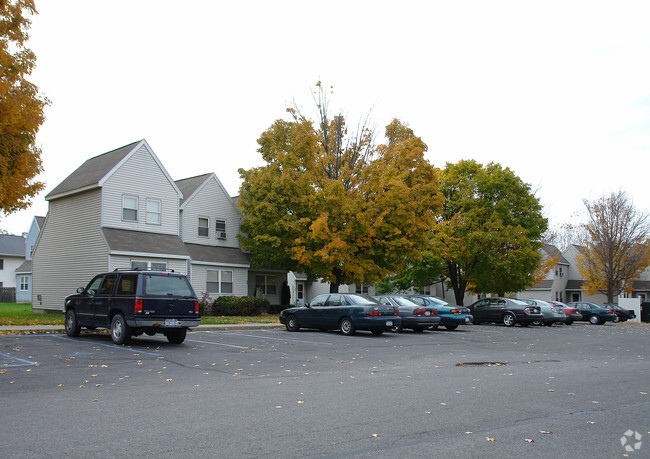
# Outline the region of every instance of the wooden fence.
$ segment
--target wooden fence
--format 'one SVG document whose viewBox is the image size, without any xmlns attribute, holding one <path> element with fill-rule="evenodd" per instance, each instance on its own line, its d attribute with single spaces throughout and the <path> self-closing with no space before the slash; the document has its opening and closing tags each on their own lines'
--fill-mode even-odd
<svg viewBox="0 0 650 459">
<path fill-rule="evenodd" d="M 15 303 L 16 301 L 16 288 L 14 287 L 0 287 L 0 303 Z"/>
</svg>

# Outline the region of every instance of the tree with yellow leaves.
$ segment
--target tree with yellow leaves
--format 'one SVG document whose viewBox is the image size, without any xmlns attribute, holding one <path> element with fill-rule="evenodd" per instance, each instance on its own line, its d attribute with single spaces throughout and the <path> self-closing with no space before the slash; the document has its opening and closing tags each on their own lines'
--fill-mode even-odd
<svg viewBox="0 0 650 459">
<path fill-rule="evenodd" d="M 576 258 L 576 264 L 585 281 L 583 288 L 589 296 L 599 292 L 607 296 L 607 303 L 613 303 L 614 297 L 624 291 L 631 292 L 633 288 L 633 282 L 650 264 L 650 225 L 647 215 L 635 208 L 625 192 L 619 191 L 592 201 L 584 201 L 588 214 L 588 221 L 584 226 L 588 236 L 585 247 Z"/>
<path fill-rule="evenodd" d="M 423 156 L 428 146 L 405 125 L 395 119 L 386 129 L 386 144 L 374 145 L 374 132 L 363 122 L 357 132 L 349 133 L 345 119 L 341 114 L 329 118 L 326 95 L 320 83 L 315 92 L 319 119 L 314 123 L 295 109 L 289 109 L 291 120 L 277 120 L 258 140 L 265 166 L 239 171 L 243 180 L 238 203 L 243 214 L 241 245 L 253 254 L 252 266 L 269 265 L 281 269 L 307 273 L 310 280 L 321 279 L 330 283 L 330 291 L 337 291 L 340 284 L 374 283 L 420 257 L 420 248 L 426 244 L 428 233 L 443 200 L 438 192 L 437 171 Z"/>
<path fill-rule="evenodd" d="M 31 22 L 27 15 L 37 14 L 33 0 L 0 0 L 0 212 L 7 214 L 29 206 L 29 200 L 44 188 L 44 184 L 33 179 L 42 171 L 41 150 L 35 145 L 37 132 L 44 120 L 44 107 L 49 104 L 48 100 L 39 95 L 37 86 L 26 79 L 31 73 L 35 65 L 36 58 L 33 52 L 26 47 L 28 32 Z"/>
</svg>

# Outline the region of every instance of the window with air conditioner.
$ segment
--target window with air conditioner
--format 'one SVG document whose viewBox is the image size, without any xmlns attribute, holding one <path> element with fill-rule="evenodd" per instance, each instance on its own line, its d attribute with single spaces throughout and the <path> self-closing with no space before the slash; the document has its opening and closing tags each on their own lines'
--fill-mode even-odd
<svg viewBox="0 0 650 459">
<path fill-rule="evenodd" d="M 216 237 L 220 239 L 226 239 L 227 235 L 226 228 L 226 221 L 217 219 L 216 222 L 215 229 L 216 233 Z"/>
</svg>

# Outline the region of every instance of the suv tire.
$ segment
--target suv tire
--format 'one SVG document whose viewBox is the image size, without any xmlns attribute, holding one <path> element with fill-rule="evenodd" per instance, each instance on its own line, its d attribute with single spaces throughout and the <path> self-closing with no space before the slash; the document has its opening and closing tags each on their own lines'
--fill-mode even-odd
<svg viewBox="0 0 650 459">
<path fill-rule="evenodd" d="M 67 335 L 71 337 L 75 337 L 79 336 L 81 327 L 77 319 L 75 309 L 69 309 L 65 315 L 65 330 Z"/>
<path fill-rule="evenodd" d="M 185 340 L 186 336 L 187 329 L 183 328 L 182 329 L 174 330 L 169 330 L 166 334 L 168 341 L 173 344 L 181 344 Z"/>
<path fill-rule="evenodd" d="M 111 337 L 113 342 L 118 345 L 126 344 L 130 341 L 131 335 L 131 330 L 129 326 L 121 313 L 116 313 L 113 317 L 111 321 Z"/>
</svg>

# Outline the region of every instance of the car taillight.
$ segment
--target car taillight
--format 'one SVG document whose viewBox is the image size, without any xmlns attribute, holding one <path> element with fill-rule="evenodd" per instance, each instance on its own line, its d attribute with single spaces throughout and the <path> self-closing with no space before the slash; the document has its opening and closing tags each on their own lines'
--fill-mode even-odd
<svg viewBox="0 0 650 459">
<path fill-rule="evenodd" d="M 399 310 L 396 309 L 394 312 L 394 315 L 399 316 Z"/>
<path fill-rule="evenodd" d="M 141 314 L 143 311 L 143 306 L 142 299 L 137 299 L 135 300 L 134 313 L 139 314 Z"/>
<path fill-rule="evenodd" d="M 423 315 L 425 314 L 425 310 L 423 309 L 416 309 L 413 311 L 413 315 Z"/>
<path fill-rule="evenodd" d="M 199 301 L 195 301 L 195 314 L 199 315 Z"/>
<path fill-rule="evenodd" d="M 374 311 L 366 311 L 366 315 L 371 316 L 380 316 L 381 314 L 381 312 L 377 310 L 372 310 Z"/>
<path fill-rule="evenodd" d="M 526 313 L 531 313 L 531 309 L 527 307 L 527 308 L 524 309 Z"/>
</svg>

